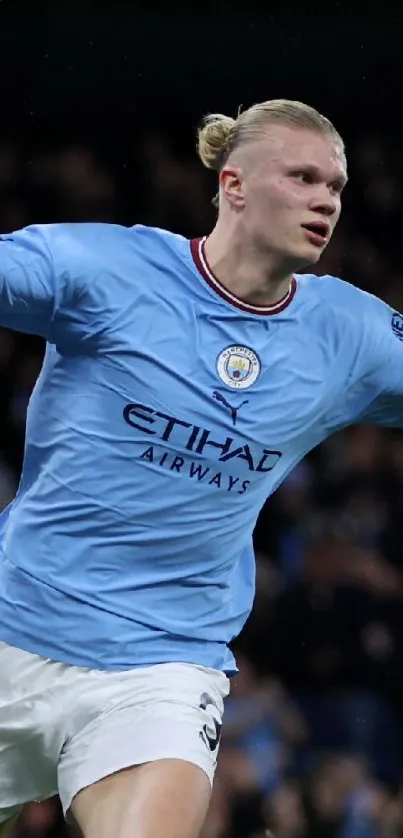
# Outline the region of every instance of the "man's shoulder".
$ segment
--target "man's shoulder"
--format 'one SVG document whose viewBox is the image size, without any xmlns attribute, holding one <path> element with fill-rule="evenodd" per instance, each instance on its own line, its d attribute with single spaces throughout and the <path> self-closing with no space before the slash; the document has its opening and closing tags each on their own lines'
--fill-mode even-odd
<svg viewBox="0 0 403 838">
<path fill-rule="evenodd" d="M 137 224 L 130 226 L 106 222 L 63 222 L 59 223 L 32 225 L 26 231 L 35 231 L 50 244 L 61 246 L 75 246 L 89 247 L 100 253 L 113 246 L 121 246 L 125 244 L 135 246 L 144 246 L 168 243 L 172 246 L 179 245 L 187 241 L 183 236 L 160 228 Z"/>
<path fill-rule="evenodd" d="M 357 317 L 378 307 L 386 305 L 381 299 L 370 293 L 337 276 L 328 274 L 319 275 L 313 274 L 298 275 L 298 282 L 301 289 L 314 305 L 316 304 L 324 310 L 331 310 L 336 313 L 348 317 Z"/>
</svg>

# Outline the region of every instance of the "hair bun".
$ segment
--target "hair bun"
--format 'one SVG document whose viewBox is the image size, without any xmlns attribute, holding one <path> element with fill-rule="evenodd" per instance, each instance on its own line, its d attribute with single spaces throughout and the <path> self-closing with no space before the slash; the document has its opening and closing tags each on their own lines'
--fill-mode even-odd
<svg viewBox="0 0 403 838">
<path fill-rule="evenodd" d="M 211 114 L 204 118 L 201 128 L 199 127 L 197 148 L 199 156 L 204 166 L 215 171 L 219 171 L 225 154 L 228 150 L 229 144 L 235 123 L 235 119 L 221 114 Z"/>
</svg>

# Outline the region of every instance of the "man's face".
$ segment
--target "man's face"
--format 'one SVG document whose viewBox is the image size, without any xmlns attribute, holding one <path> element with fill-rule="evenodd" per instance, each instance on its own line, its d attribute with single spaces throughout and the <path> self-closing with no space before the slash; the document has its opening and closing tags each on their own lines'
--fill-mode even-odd
<svg viewBox="0 0 403 838">
<path fill-rule="evenodd" d="M 221 183 L 229 203 L 240 211 L 240 219 L 245 234 L 260 252 L 266 251 L 276 255 L 296 270 L 316 262 L 329 242 L 341 211 L 341 193 L 347 179 L 345 155 L 339 145 L 330 137 L 308 130 L 279 125 L 275 125 L 259 140 L 248 143 L 236 152 L 221 173 Z"/>
</svg>

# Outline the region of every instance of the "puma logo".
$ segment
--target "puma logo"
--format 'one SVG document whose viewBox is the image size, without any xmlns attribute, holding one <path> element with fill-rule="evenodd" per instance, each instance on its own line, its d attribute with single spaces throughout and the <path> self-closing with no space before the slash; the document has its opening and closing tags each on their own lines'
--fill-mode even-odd
<svg viewBox="0 0 403 838">
<path fill-rule="evenodd" d="M 203 693 L 200 698 L 199 709 L 206 711 L 208 721 L 203 725 L 199 735 L 212 753 L 217 750 L 220 742 L 222 727 L 222 722 L 217 707 L 213 698 L 207 693 Z"/>
<path fill-rule="evenodd" d="M 230 412 L 232 421 L 234 426 L 236 425 L 237 417 L 239 411 L 242 406 L 248 403 L 249 400 L 245 400 L 241 402 L 241 404 L 237 407 L 233 407 L 219 391 L 213 391 L 213 397 L 219 402 L 225 406 Z"/>
</svg>

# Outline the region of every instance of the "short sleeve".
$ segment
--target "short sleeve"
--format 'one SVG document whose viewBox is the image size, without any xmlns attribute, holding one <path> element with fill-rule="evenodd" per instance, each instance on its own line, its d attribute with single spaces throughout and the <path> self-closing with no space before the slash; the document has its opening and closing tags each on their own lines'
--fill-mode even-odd
<svg viewBox="0 0 403 838">
<path fill-rule="evenodd" d="M 339 314 L 343 327 L 343 352 L 339 368 L 333 375 L 339 377 L 339 384 L 334 382 L 335 397 L 331 407 L 324 417 L 324 435 L 327 436 L 351 424 L 373 424 L 389 427 L 403 427 L 403 316 L 377 297 L 343 282 L 339 296 L 343 304 Z"/>
<path fill-rule="evenodd" d="M 113 231 L 108 231 L 109 224 L 78 224 L 59 224 L 30 226 L 10 234 L 0 236 L 0 326 L 41 336 L 51 343 L 62 345 L 86 341 L 86 352 L 92 347 L 95 333 L 94 320 L 94 295 L 97 283 L 107 264 L 113 263 L 114 248 L 103 243 L 113 238 Z M 103 315 L 98 306 L 97 317 L 99 322 Z"/>
<path fill-rule="evenodd" d="M 58 249 L 58 240 L 63 225 L 38 225 L 0 236 L 0 325 L 9 328 L 29 333 L 37 334 L 51 341 L 56 315 L 71 308 L 77 290 L 72 273 L 64 265 L 56 267 L 54 251 Z"/>
<path fill-rule="evenodd" d="M 375 424 L 391 427 L 403 427 L 403 316 L 378 298 L 373 297 L 366 331 L 367 335 L 367 367 L 363 382 L 368 398 L 368 404 L 359 417 L 359 422 Z"/>
</svg>

